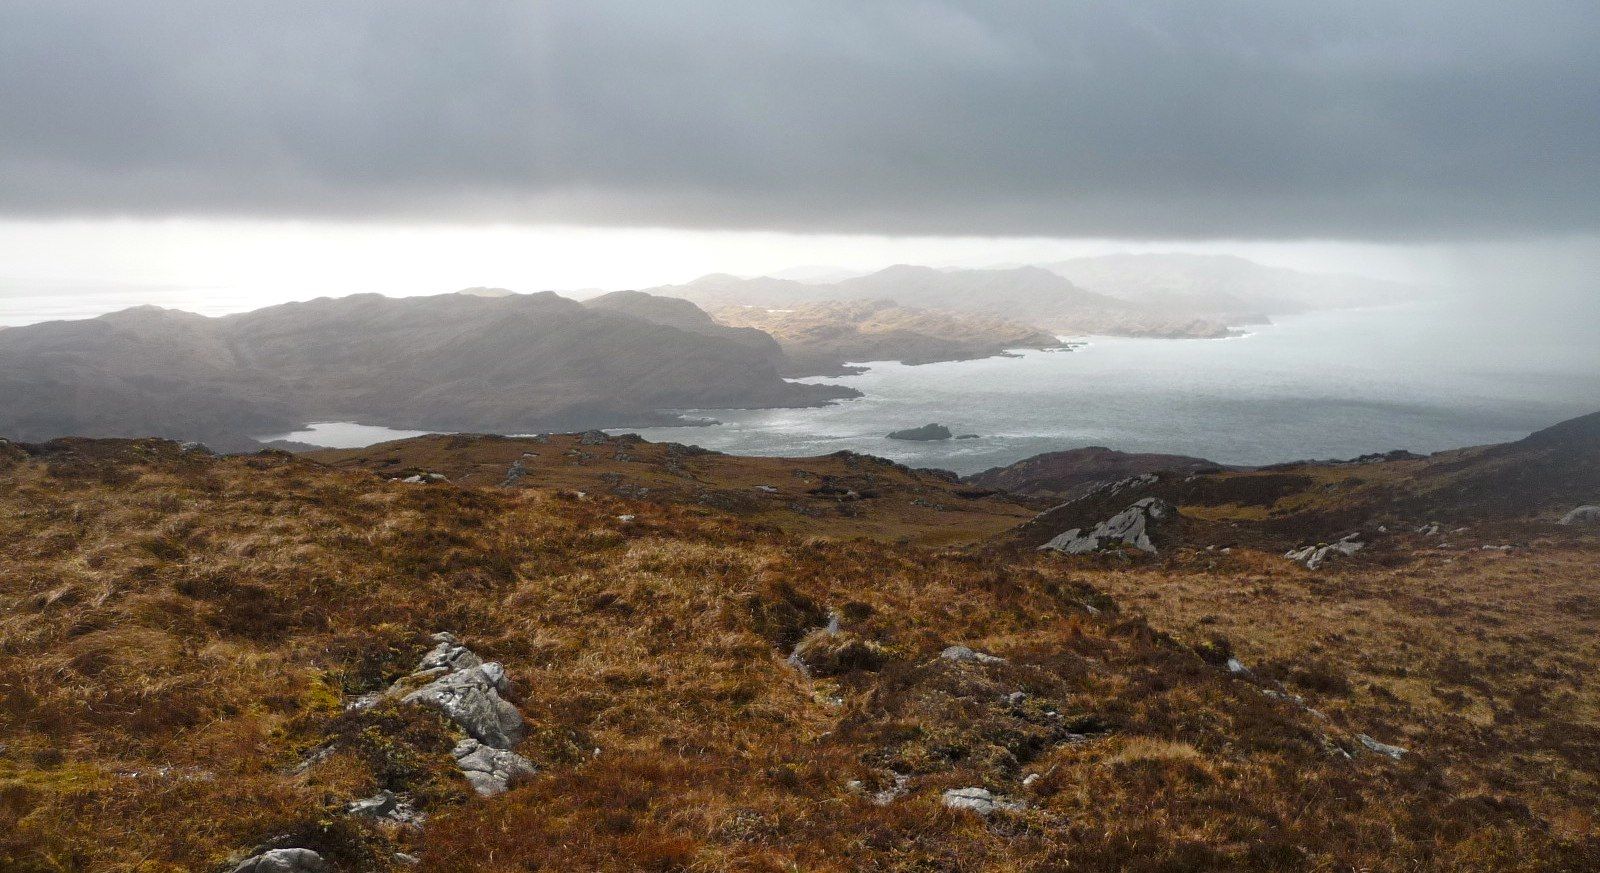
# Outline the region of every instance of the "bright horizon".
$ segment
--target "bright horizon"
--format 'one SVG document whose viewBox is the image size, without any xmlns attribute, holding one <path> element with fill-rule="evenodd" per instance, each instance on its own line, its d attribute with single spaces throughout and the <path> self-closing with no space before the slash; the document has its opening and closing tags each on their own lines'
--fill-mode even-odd
<svg viewBox="0 0 1600 873">
<path fill-rule="evenodd" d="M 326 296 L 375 293 L 398 297 L 443 293 L 476 286 L 569 293 L 680 284 L 713 272 L 755 277 L 813 265 L 867 272 L 902 263 L 942 267 L 991 268 L 1124 252 L 1174 252 L 1236 255 L 1264 264 L 1310 272 L 1345 273 L 1426 285 L 1448 282 L 1450 253 L 1446 248 L 1324 241 L 1160 241 L 1093 239 L 899 236 L 544 225 L 437 225 L 181 219 L 161 220 L 0 221 L 0 325 L 14 326 L 65 317 L 88 317 L 134 305 L 151 304 L 215 315 Z"/>
</svg>

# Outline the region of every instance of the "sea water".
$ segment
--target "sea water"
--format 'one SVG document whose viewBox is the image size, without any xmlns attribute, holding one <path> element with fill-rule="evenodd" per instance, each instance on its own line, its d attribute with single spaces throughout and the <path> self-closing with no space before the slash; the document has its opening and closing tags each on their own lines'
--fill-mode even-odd
<svg viewBox="0 0 1600 873">
<path fill-rule="evenodd" d="M 884 456 L 904 463 L 970 473 L 1049 451 L 1099 444 L 1125 451 L 1187 454 L 1230 464 L 1254 465 L 1309 458 L 1342 458 L 1399 448 L 1420 452 L 1512 440 L 1563 419 L 1600 410 L 1600 326 L 1551 322 L 1510 324 L 1436 303 L 1287 316 L 1242 336 L 1214 341 L 1091 337 L 1075 351 L 1020 350 L 1010 357 L 911 366 L 871 361 L 860 375 L 802 380 L 856 387 L 864 396 L 815 409 L 679 410 L 688 417 L 717 419 L 715 426 L 622 428 L 653 440 L 683 442 L 738 454 L 796 457 L 848 450 Z M 320 423 L 307 430 L 275 437 L 333 446 L 357 446 L 416 434 L 367 425 Z M 889 440 L 886 433 L 933 422 L 977 439 L 916 442 Z"/>
</svg>

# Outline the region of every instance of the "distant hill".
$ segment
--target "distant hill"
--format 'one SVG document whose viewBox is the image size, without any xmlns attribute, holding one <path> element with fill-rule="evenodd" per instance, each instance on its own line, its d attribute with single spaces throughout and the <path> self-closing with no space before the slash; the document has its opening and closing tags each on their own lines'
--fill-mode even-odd
<svg viewBox="0 0 1600 873">
<path fill-rule="evenodd" d="M 852 371 L 845 362 L 892 360 L 912 364 L 981 358 L 1005 353 L 1006 349 L 1055 347 L 1060 342 L 1049 333 L 1012 321 L 995 317 L 906 307 L 891 301 L 830 301 L 800 304 L 791 309 L 776 310 L 759 307 L 722 307 L 713 313 L 721 321 L 770 334 L 781 345 L 788 360 L 787 375 L 836 375 Z"/>
<path fill-rule="evenodd" d="M 1086 290 L 1057 274 L 1037 267 L 985 270 L 940 270 L 925 266 L 897 265 L 868 275 L 821 284 L 766 277 L 747 279 L 715 273 L 686 284 L 646 289 L 652 294 L 685 298 L 711 310 L 734 305 L 781 309 L 814 302 L 895 300 L 906 306 L 1007 319 L 1054 333 L 1139 336 L 1214 337 L 1230 335 L 1225 323 L 1184 314 L 1178 315 Z"/>
<path fill-rule="evenodd" d="M 1473 531 L 1475 536 L 1495 536 L 1497 527 L 1530 523 L 1548 525 L 1579 505 L 1600 503 L 1600 416 L 1600 411 L 1552 426 L 1515 442 L 1442 451 L 1424 457 L 1400 451 L 1343 461 L 1304 461 L 1206 473 L 1172 467 L 1091 491 L 1052 508 L 1013 532 L 1017 541 L 1032 547 L 1069 528 L 1094 523 L 1142 498 L 1155 496 L 1180 508 L 1190 543 L 1208 540 L 1214 545 L 1243 542 L 1274 552 L 1299 543 L 1332 542 L 1338 534 L 1359 528 L 1399 533 L 1433 522 L 1435 533 Z M 996 470 L 966 480 L 973 484 L 997 488 Z"/>
<path fill-rule="evenodd" d="M 684 299 L 658 296 L 639 291 L 627 290 L 613 292 L 583 301 L 585 307 L 599 311 L 615 312 L 695 334 L 729 340 L 757 351 L 778 365 L 784 362 L 784 352 L 775 338 L 753 327 L 733 326 L 720 322 L 694 304 Z"/>
<path fill-rule="evenodd" d="M 621 311 L 634 304 L 586 306 L 548 292 L 498 297 L 454 294 L 396 299 L 371 294 L 287 304 L 217 319 L 145 306 L 89 320 L 46 323 L 0 331 L 0 435 L 31 441 L 64 435 L 152 435 L 207 441 L 219 449 L 252 448 L 251 435 L 289 429 L 318 420 L 352 420 L 401 428 L 512 432 L 647 423 L 666 420 L 657 410 L 684 407 L 805 406 L 856 393 L 839 387 L 798 385 L 781 380 L 769 346 L 751 335 L 716 327 L 693 331 Z M 695 321 L 694 313 L 675 303 L 659 305 L 680 320 Z"/>
<path fill-rule="evenodd" d="M 966 481 L 979 487 L 997 489 L 1025 496 L 1060 501 L 1078 498 L 1103 483 L 1141 474 L 1168 471 L 1182 473 L 1213 472 L 1223 470 L 1223 465 L 1204 459 L 1179 455 L 1148 453 L 1128 453 L 1097 446 L 1034 455 L 1007 466 L 993 468 L 967 477 Z"/>
<path fill-rule="evenodd" d="M 1310 273 L 1263 265 L 1237 256 L 1176 253 L 1133 254 L 1127 253 L 1073 259 L 1040 265 L 1084 288 L 1137 305 L 1160 308 L 1170 312 L 1222 319 L 1231 324 L 1258 322 L 1269 317 L 1321 309 L 1392 302 L 1414 296 L 1417 290 L 1395 282 L 1356 276 Z"/>
</svg>

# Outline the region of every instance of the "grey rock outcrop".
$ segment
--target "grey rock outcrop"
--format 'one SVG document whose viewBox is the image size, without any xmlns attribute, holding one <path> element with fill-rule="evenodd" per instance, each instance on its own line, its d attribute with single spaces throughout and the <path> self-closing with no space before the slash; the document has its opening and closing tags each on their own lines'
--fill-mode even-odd
<svg viewBox="0 0 1600 873">
<path fill-rule="evenodd" d="M 449 632 L 432 636 L 437 645 L 422 658 L 412 680 L 432 680 L 401 698 L 405 702 L 437 709 L 469 736 L 453 749 L 453 757 L 477 793 L 486 796 L 505 791 L 511 779 L 519 775 L 531 775 L 537 771 L 532 762 L 510 750 L 525 736 L 524 718 L 515 706 L 500 695 L 510 687 L 503 668 L 496 662 L 485 662 Z M 359 803 L 383 806 L 382 795 Z"/>
<path fill-rule="evenodd" d="M 332 868 L 319 853 L 309 849 L 299 848 L 281 848 L 266 851 L 247 859 L 234 868 L 232 873 L 332 873 Z"/>
<path fill-rule="evenodd" d="M 1359 533 L 1352 533 L 1331 544 L 1317 544 L 1286 552 L 1285 557 L 1300 563 L 1308 568 L 1314 570 L 1334 555 L 1350 556 L 1364 548 L 1366 544 L 1359 540 Z"/>
<path fill-rule="evenodd" d="M 476 792 L 483 797 L 505 792 L 512 778 L 532 776 L 537 772 L 532 763 L 522 756 L 508 750 L 491 747 L 472 739 L 466 739 L 457 744 L 452 753 L 463 773 Z"/>
<path fill-rule="evenodd" d="M 1591 525 L 1600 524 L 1600 505 L 1584 505 L 1576 508 L 1565 514 L 1558 522 L 1563 525 Z"/>
<path fill-rule="evenodd" d="M 1395 760 L 1399 760 L 1409 751 L 1404 748 L 1380 742 L 1365 734 L 1358 734 L 1356 738 L 1364 747 L 1370 751 L 1387 756 Z"/>
<path fill-rule="evenodd" d="M 504 672 L 498 663 L 488 662 L 449 672 L 404 697 L 404 702 L 427 706 L 438 710 L 473 738 L 495 748 L 508 749 L 519 743 L 524 734 L 523 720 L 519 710 L 500 695 L 509 687 Z M 466 652 L 475 661 L 476 656 Z"/>
<path fill-rule="evenodd" d="M 442 631 L 432 637 L 438 644 L 420 660 L 416 673 L 442 669 L 448 672 L 481 666 L 483 662 L 477 655 L 461 643 L 451 634 Z"/>
<path fill-rule="evenodd" d="M 942 798 L 943 805 L 952 809 L 964 809 L 986 816 L 998 810 L 1014 811 L 1023 809 L 1026 804 L 1022 801 L 996 795 L 984 788 L 970 787 L 944 791 Z"/>
<path fill-rule="evenodd" d="M 940 655 L 941 659 L 957 662 L 992 664 L 997 663 L 1005 663 L 1006 659 L 974 650 L 966 646 L 954 645 L 943 650 Z"/>
<path fill-rule="evenodd" d="M 1162 523 L 1176 516 L 1176 509 L 1169 503 L 1157 497 L 1146 497 L 1137 501 L 1123 511 L 1100 523 L 1086 533 L 1077 527 L 1058 535 L 1039 547 L 1039 550 L 1052 550 L 1070 554 L 1092 553 L 1109 547 L 1130 546 L 1149 554 L 1157 554 L 1157 549 L 1151 538 L 1151 532 Z"/>
<path fill-rule="evenodd" d="M 385 789 L 370 797 L 350 802 L 346 807 L 346 812 L 351 815 L 408 824 L 421 824 L 427 817 L 414 807 L 410 798 Z"/>
</svg>

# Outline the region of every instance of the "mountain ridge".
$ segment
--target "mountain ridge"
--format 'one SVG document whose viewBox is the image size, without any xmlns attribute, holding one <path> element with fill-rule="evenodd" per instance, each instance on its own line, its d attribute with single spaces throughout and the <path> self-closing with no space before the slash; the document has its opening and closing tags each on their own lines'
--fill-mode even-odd
<svg viewBox="0 0 1600 873">
<path fill-rule="evenodd" d="M 144 433 L 214 442 L 221 448 L 248 448 L 251 434 L 289 430 L 311 421 L 360 420 L 405 429 L 502 430 L 511 432 L 669 422 L 660 409 L 808 405 L 856 394 L 851 389 L 784 382 L 766 342 L 729 329 L 696 332 L 543 293 L 497 297 L 458 295 L 400 298 L 369 294 L 292 303 L 216 318 L 156 309 L 136 309 L 80 321 L 54 322 L 11 329 L 0 335 L 0 432 L 16 438 Z"/>
</svg>

